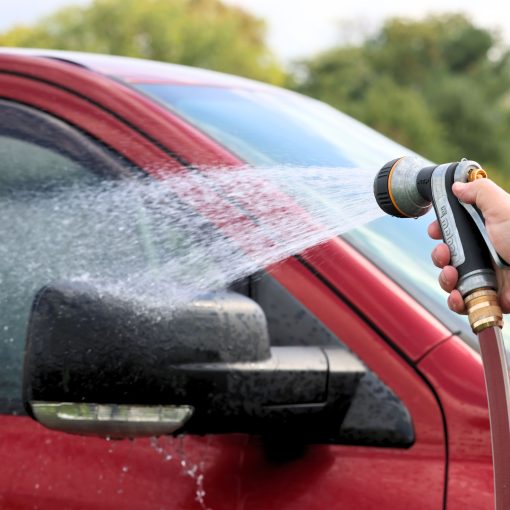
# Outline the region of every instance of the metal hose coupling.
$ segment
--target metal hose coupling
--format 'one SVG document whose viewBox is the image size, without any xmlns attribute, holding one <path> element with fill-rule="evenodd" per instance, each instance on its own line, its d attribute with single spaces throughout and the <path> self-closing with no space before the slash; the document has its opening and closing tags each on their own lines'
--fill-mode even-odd
<svg viewBox="0 0 510 510">
<path fill-rule="evenodd" d="M 498 303 L 497 294 L 494 289 L 486 287 L 476 290 L 463 298 L 466 306 L 470 325 L 474 333 L 477 334 L 485 329 L 496 326 L 502 329 L 503 325 L 503 316 L 502 311 Z"/>
</svg>

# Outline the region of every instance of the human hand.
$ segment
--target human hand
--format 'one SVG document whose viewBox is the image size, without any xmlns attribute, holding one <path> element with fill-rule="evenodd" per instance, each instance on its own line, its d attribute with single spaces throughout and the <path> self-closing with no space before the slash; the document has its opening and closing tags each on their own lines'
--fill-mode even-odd
<svg viewBox="0 0 510 510">
<path fill-rule="evenodd" d="M 488 235 L 496 250 L 503 259 L 510 264 L 510 195 L 489 179 L 478 179 L 469 183 L 454 183 L 452 189 L 454 194 L 463 202 L 476 205 L 483 214 Z M 449 265 L 450 259 L 450 252 L 448 247 L 445 243 L 441 243 L 432 251 L 432 260 L 437 267 L 442 268 L 439 278 L 439 282 L 442 289 L 450 293 L 448 300 L 448 305 L 450 309 L 458 313 L 465 313 L 465 306 L 460 292 L 455 288 L 458 280 L 458 272 L 453 266 Z M 510 270 L 496 268 L 496 273 L 499 291 L 498 297 L 503 313 L 510 313 Z M 428 228 L 428 232 L 431 238 L 441 240 L 442 236 L 439 225 L 436 219 Z"/>
</svg>

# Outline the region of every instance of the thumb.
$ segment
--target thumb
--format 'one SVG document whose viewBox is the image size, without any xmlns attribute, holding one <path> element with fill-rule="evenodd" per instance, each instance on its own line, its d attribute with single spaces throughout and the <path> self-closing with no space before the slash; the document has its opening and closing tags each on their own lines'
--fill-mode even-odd
<svg viewBox="0 0 510 510">
<path fill-rule="evenodd" d="M 481 179 L 477 179 L 472 182 L 467 183 L 455 182 L 452 187 L 453 193 L 462 201 L 471 204 L 475 204 L 483 212 L 488 209 L 491 205 L 494 205 L 494 200 L 499 198 L 503 199 L 503 195 L 506 195 L 506 192 L 500 188 L 491 180 L 485 178 Z"/>
</svg>

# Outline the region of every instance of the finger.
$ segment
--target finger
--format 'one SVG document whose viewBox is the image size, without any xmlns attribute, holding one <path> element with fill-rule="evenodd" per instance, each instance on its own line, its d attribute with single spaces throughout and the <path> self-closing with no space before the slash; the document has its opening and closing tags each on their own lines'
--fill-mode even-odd
<svg viewBox="0 0 510 510">
<path fill-rule="evenodd" d="M 507 289 L 502 289 L 500 292 L 499 299 L 499 303 L 501 307 L 503 313 L 509 313 L 510 311 L 510 288 L 505 288 Z"/>
<path fill-rule="evenodd" d="M 455 289 L 451 293 L 448 298 L 448 305 L 451 310 L 457 313 L 461 314 L 465 314 L 466 312 L 465 304 L 459 291 Z"/>
<path fill-rule="evenodd" d="M 441 240 L 442 238 L 442 234 L 439 225 L 438 221 L 437 220 L 433 222 L 428 226 L 428 234 L 432 239 Z"/>
<path fill-rule="evenodd" d="M 441 272 L 439 276 L 439 283 L 442 289 L 447 292 L 452 292 L 455 288 L 457 284 L 458 280 L 458 273 L 456 269 L 452 266 L 445 266 Z"/>
<path fill-rule="evenodd" d="M 449 264 L 450 260 L 450 252 L 448 247 L 445 243 L 441 243 L 436 246 L 433 250 L 431 255 L 433 263 L 436 267 L 441 268 Z"/>
<path fill-rule="evenodd" d="M 498 297 L 501 308 L 503 313 L 510 313 L 510 271 L 498 269 L 496 272 L 498 283 L 499 293 Z"/>
<path fill-rule="evenodd" d="M 495 202 L 503 201 L 504 202 L 508 201 L 508 197 L 506 192 L 492 181 L 490 179 L 482 178 L 467 183 L 455 182 L 452 187 L 453 193 L 463 202 L 476 205 L 482 212 L 488 208 L 495 205 Z"/>
</svg>

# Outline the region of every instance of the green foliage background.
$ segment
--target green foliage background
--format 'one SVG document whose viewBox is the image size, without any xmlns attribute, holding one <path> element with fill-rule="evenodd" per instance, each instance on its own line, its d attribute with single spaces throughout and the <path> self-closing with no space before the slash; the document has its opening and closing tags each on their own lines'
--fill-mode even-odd
<svg viewBox="0 0 510 510">
<path fill-rule="evenodd" d="M 476 160 L 491 171 L 491 175 L 508 186 L 510 182 L 510 81 L 509 49 L 502 44 L 496 34 L 476 26 L 462 14 L 429 17 L 420 21 L 397 19 L 388 20 L 377 34 L 357 46 L 340 47 L 332 49 L 295 65 L 293 87 L 298 91 L 326 101 L 434 161 L 450 161 L 465 157 Z"/>
<path fill-rule="evenodd" d="M 0 35 L 0 46 L 12 46 L 34 48 L 45 48 L 93 52 L 144 58 L 207 68 L 245 76 L 279 85 L 284 82 L 285 73 L 265 43 L 266 27 L 265 22 L 239 8 L 225 5 L 220 0 L 94 0 L 88 5 L 66 7 L 30 26 L 18 26 Z"/>
<path fill-rule="evenodd" d="M 292 65 L 286 72 L 266 44 L 266 27 L 264 21 L 239 8 L 225 5 L 219 0 L 95 0 L 85 6 L 71 6 L 58 11 L 31 26 L 19 26 L 0 34 L 0 46 L 39 47 L 108 53 L 179 63 L 223 71 L 286 86 L 329 103 L 434 161 L 456 160 L 461 157 L 476 159 L 491 171 L 491 175 L 508 187 L 510 178 L 510 51 L 494 32 L 477 26 L 462 14 L 431 16 L 421 20 L 389 19 L 376 34 L 355 45 L 339 46 Z"/>
</svg>

